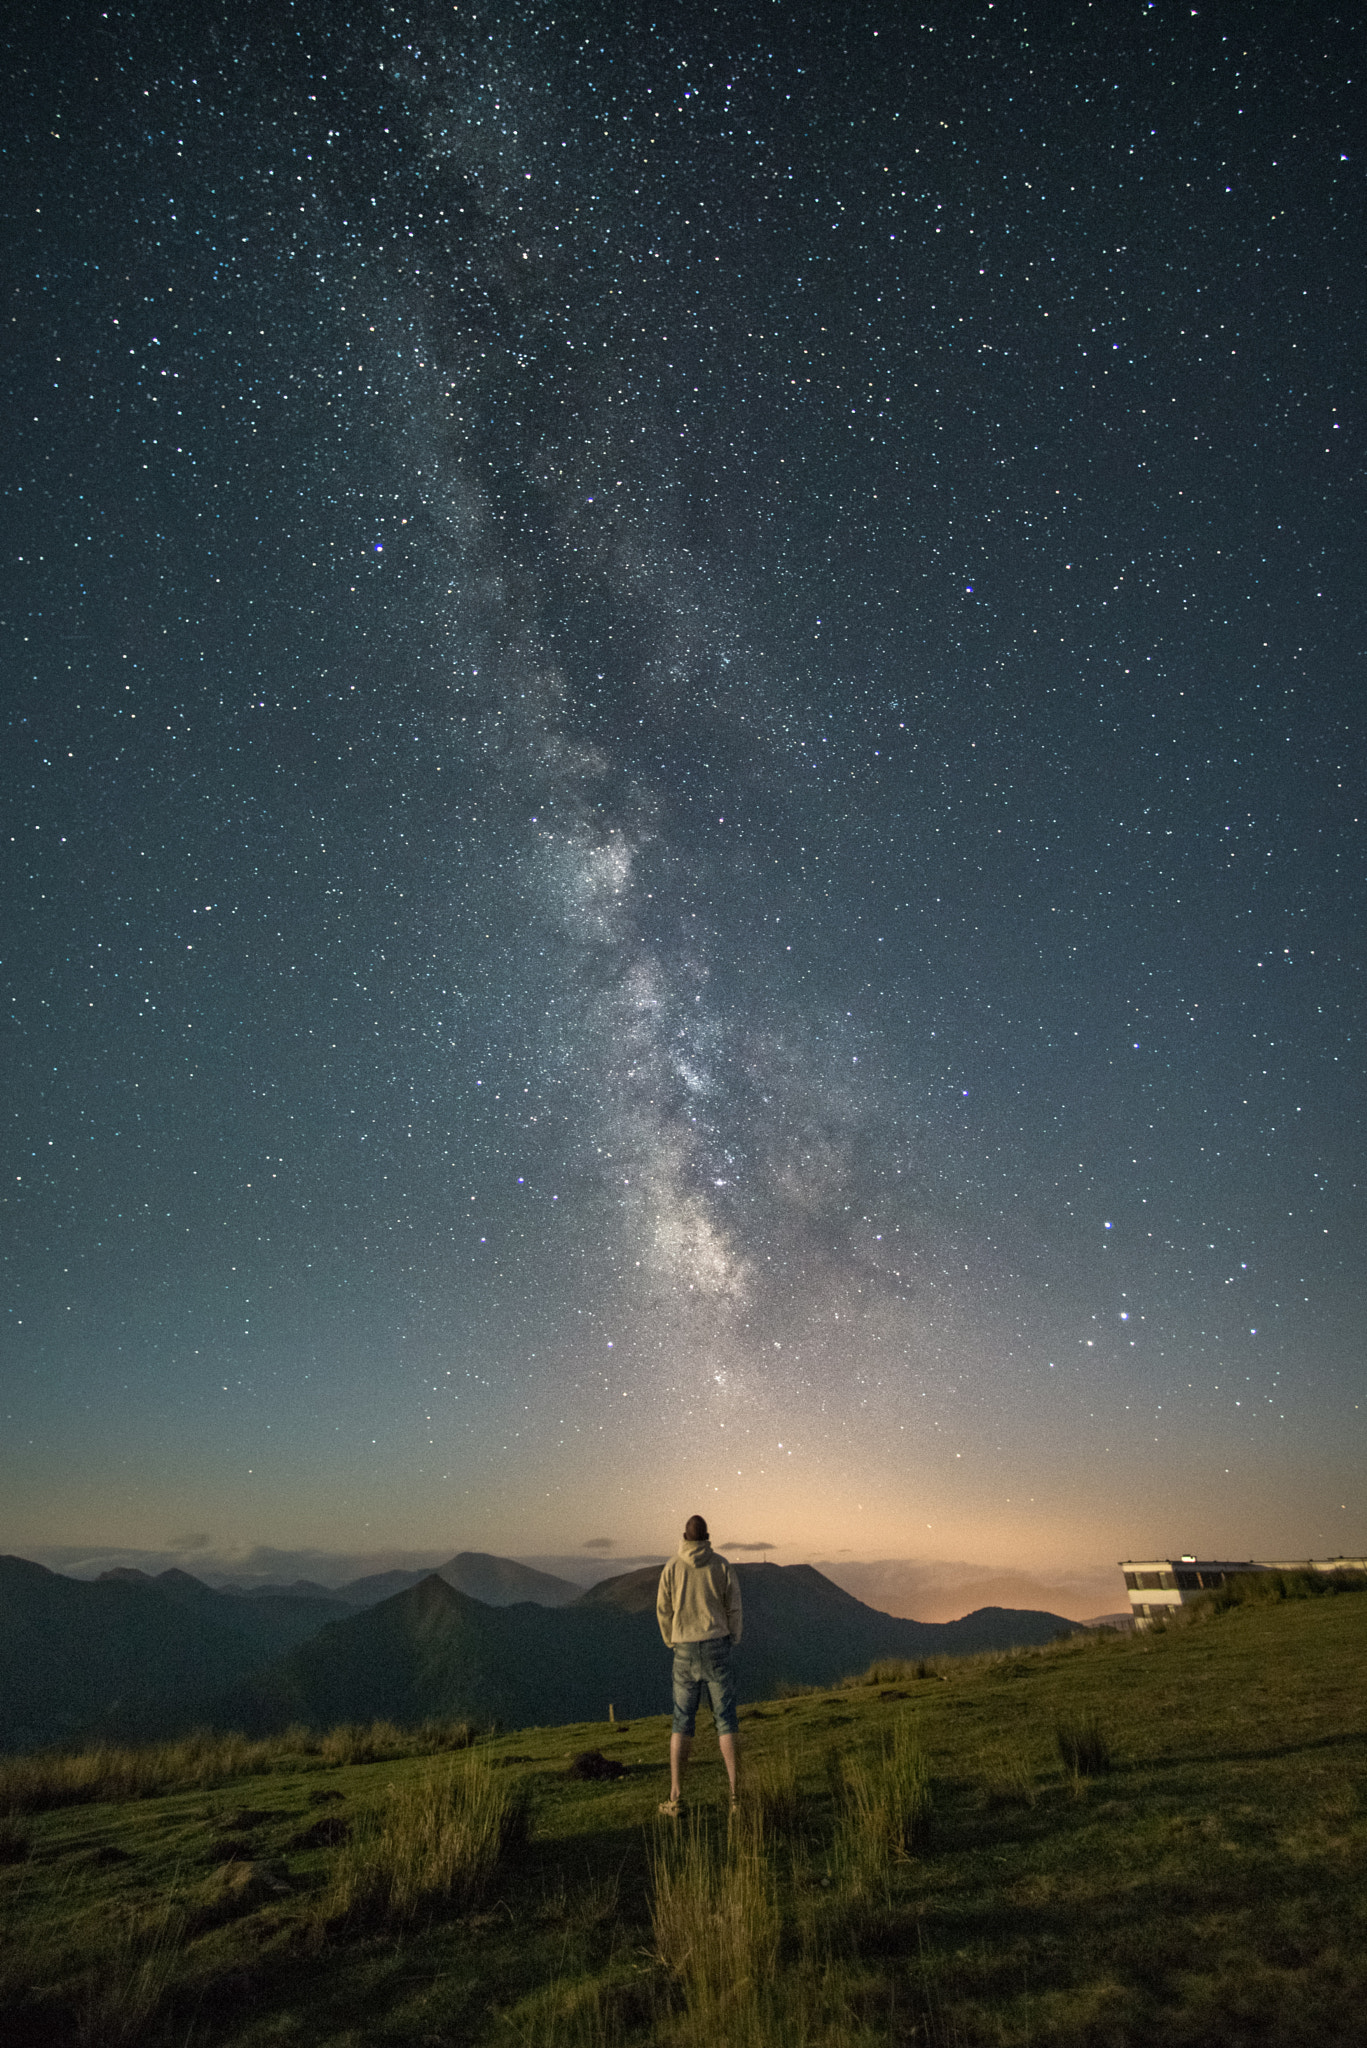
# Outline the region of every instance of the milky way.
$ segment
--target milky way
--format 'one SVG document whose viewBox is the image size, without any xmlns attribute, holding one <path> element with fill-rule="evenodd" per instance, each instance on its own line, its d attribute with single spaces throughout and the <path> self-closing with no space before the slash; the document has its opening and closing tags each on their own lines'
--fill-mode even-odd
<svg viewBox="0 0 1367 2048">
<path fill-rule="evenodd" d="M 9 67 L 9 481 L 5 497 L 10 1128 L 2 1542 L 231 1552 L 244 1546 L 657 1547 L 701 1504 L 737 1539 L 801 1550 L 1050 1561 L 1162 1549 L 1362 1549 L 1361 173 L 1348 138 L 1358 31 L 1311 8 L 1272 25 L 1162 4 L 1094 17 L 998 7 L 681 10 L 651 26 L 608 8 L 147 10 L 16 42 Z"/>
</svg>

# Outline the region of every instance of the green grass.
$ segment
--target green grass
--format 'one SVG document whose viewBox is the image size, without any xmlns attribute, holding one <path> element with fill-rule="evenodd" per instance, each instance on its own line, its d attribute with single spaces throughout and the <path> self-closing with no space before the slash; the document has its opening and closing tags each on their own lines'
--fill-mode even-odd
<svg viewBox="0 0 1367 2048">
<path fill-rule="evenodd" d="M 0 1765 L 0 2042 L 7 2048 L 258 2048 L 285 2043 L 304 2048 L 694 2048 L 860 2048 L 886 2042 L 1082 2048 L 1357 2048 L 1367 1995 L 1367 1598 L 1280 1598 L 1224 1604 L 1149 1636 L 1076 1638 L 1042 1651 L 872 1672 L 863 1680 L 742 1710 L 743 1801 L 733 1823 L 711 1734 L 701 1732 L 687 1783 L 691 1815 L 681 1826 L 656 1816 L 667 1785 L 668 1721 L 502 1733 L 461 1752 L 450 1731 L 360 1733 L 242 1749 L 232 1777 L 230 1751 L 126 1752 L 118 1770 L 70 1770 L 66 1804 L 11 1762 Z M 571 1778 L 571 1758 L 592 1747 L 625 1766 L 620 1779 Z"/>
</svg>

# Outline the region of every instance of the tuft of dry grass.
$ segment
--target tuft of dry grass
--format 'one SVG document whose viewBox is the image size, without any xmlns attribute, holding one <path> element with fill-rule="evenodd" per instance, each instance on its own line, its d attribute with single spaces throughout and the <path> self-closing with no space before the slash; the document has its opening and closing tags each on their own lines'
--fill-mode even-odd
<svg viewBox="0 0 1367 2048">
<path fill-rule="evenodd" d="M 653 1858 L 652 1926 L 657 1957 L 684 1998 L 690 2038 L 711 2039 L 735 2048 L 762 2038 L 762 2013 L 777 1965 L 780 1924 L 775 1889 L 758 1829 L 735 1830 L 724 1846 L 698 1823 L 663 1838 Z"/>
<path fill-rule="evenodd" d="M 835 1891 L 814 1883 L 811 1863 L 801 1842 L 776 1859 L 752 1805 L 724 1843 L 698 1826 L 667 1841 L 655 1858 L 652 1912 L 656 1959 L 662 1971 L 647 2039 L 657 2048 L 818 2048 L 882 2048 L 891 2040 L 941 2041 L 941 2033 L 924 2030 L 922 2002 L 904 1988 L 891 1992 L 851 1955 L 867 1930 L 886 1940 L 886 1901 L 870 1898 L 865 1864 L 851 1877 L 849 1853 L 844 1854 Z M 853 1811 L 876 1812 L 879 1834 L 872 1860 L 893 1881 L 893 1829 L 903 1845 L 919 1836 L 928 1807 L 923 1760 L 914 1744 L 895 1739 L 881 1758 L 852 1767 L 847 1778 Z M 792 1861 L 785 1884 L 774 1865 Z M 560 2034 L 535 2037 L 559 2043 Z M 581 2037 L 598 2043 L 605 2034 Z"/>
<path fill-rule="evenodd" d="M 980 1769 L 987 1804 L 992 1807 L 1034 1806 L 1036 1798 L 1034 1776 L 1027 1758 L 1021 1749 L 1008 1743 L 982 1753 Z"/>
<path fill-rule="evenodd" d="M 940 1678 L 945 1659 L 922 1657 L 917 1659 L 885 1658 L 876 1660 L 868 1666 L 859 1683 L 867 1685 L 891 1685 Z"/>
<path fill-rule="evenodd" d="M 932 1809 L 930 1772 L 909 1714 L 901 1715 L 879 1756 L 846 1758 L 842 1770 L 842 1805 L 833 1846 L 833 1865 L 843 1887 L 857 1897 L 886 1889 L 894 1867 L 909 1862 L 926 1841 Z"/>
<path fill-rule="evenodd" d="M 482 1760 L 472 1755 L 388 1787 L 382 1804 L 357 1814 L 350 1837 L 339 1850 L 321 1908 L 324 1922 L 380 1920 L 392 1924 L 403 1923 L 436 1906 L 466 1910 L 480 1898 L 498 1867 L 527 1838 L 527 1812 L 520 1796 Z"/>
<path fill-rule="evenodd" d="M 1104 1775 L 1110 1770 L 1112 1761 L 1110 1744 L 1095 1715 L 1090 1712 L 1081 1712 L 1060 1718 L 1054 1725 L 1055 1745 L 1061 1761 L 1074 1780 Z"/>
<path fill-rule="evenodd" d="M 330 1768 L 397 1759 L 418 1754 L 460 1751 L 471 1747 L 478 1740 L 478 1730 L 469 1720 L 427 1720 L 414 1730 L 403 1730 L 387 1720 L 363 1724 L 340 1724 L 315 1740 L 321 1761 Z"/>
<path fill-rule="evenodd" d="M 797 1760 L 790 1746 L 786 1746 L 747 1765 L 741 1791 L 741 1810 L 744 1823 L 757 1830 L 761 1840 L 793 1837 L 799 1829 L 801 1813 Z"/>
<path fill-rule="evenodd" d="M 388 1760 L 402 1753 L 399 1746 L 402 1740 L 399 1729 L 390 1721 L 378 1721 L 368 1724 L 342 1723 L 330 1729 L 320 1738 L 319 1751 L 322 1762 L 327 1766 L 338 1767 Z"/>
<path fill-rule="evenodd" d="M 127 2048 L 144 2039 L 178 1970 L 186 1932 L 186 1917 L 177 1892 L 171 1890 L 150 1913 L 128 1912 L 120 1918 L 98 1966 L 84 1981 L 74 2002 L 73 2037 L 76 2048 Z"/>
</svg>

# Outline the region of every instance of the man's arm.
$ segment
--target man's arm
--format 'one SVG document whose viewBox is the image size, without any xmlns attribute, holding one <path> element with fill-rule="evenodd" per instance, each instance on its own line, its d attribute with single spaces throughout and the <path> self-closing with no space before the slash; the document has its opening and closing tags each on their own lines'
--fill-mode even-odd
<svg viewBox="0 0 1367 2048">
<path fill-rule="evenodd" d="M 673 1648 L 674 1595 L 672 1561 L 662 1570 L 658 1584 L 656 1609 L 658 1625 L 666 1647 Z"/>
<path fill-rule="evenodd" d="M 734 1645 L 740 1643 L 743 1623 L 741 1594 L 737 1574 L 734 1567 L 728 1565 L 725 1604 L 728 1632 Z"/>
</svg>

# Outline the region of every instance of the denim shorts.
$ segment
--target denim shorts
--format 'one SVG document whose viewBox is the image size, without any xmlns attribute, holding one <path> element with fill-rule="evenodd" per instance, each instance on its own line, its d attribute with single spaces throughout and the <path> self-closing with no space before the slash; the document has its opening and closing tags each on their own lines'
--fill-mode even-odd
<svg viewBox="0 0 1367 2048">
<path fill-rule="evenodd" d="M 729 1636 L 722 1638 L 674 1645 L 672 1731 L 691 1738 L 694 1734 L 697 1709 L 705 1688 L 709 1696 L 717 1735 L 736 1734 L 738 1729 L 734 1680 L 731 1665 L 732 1642 Z"/>
</svg>

